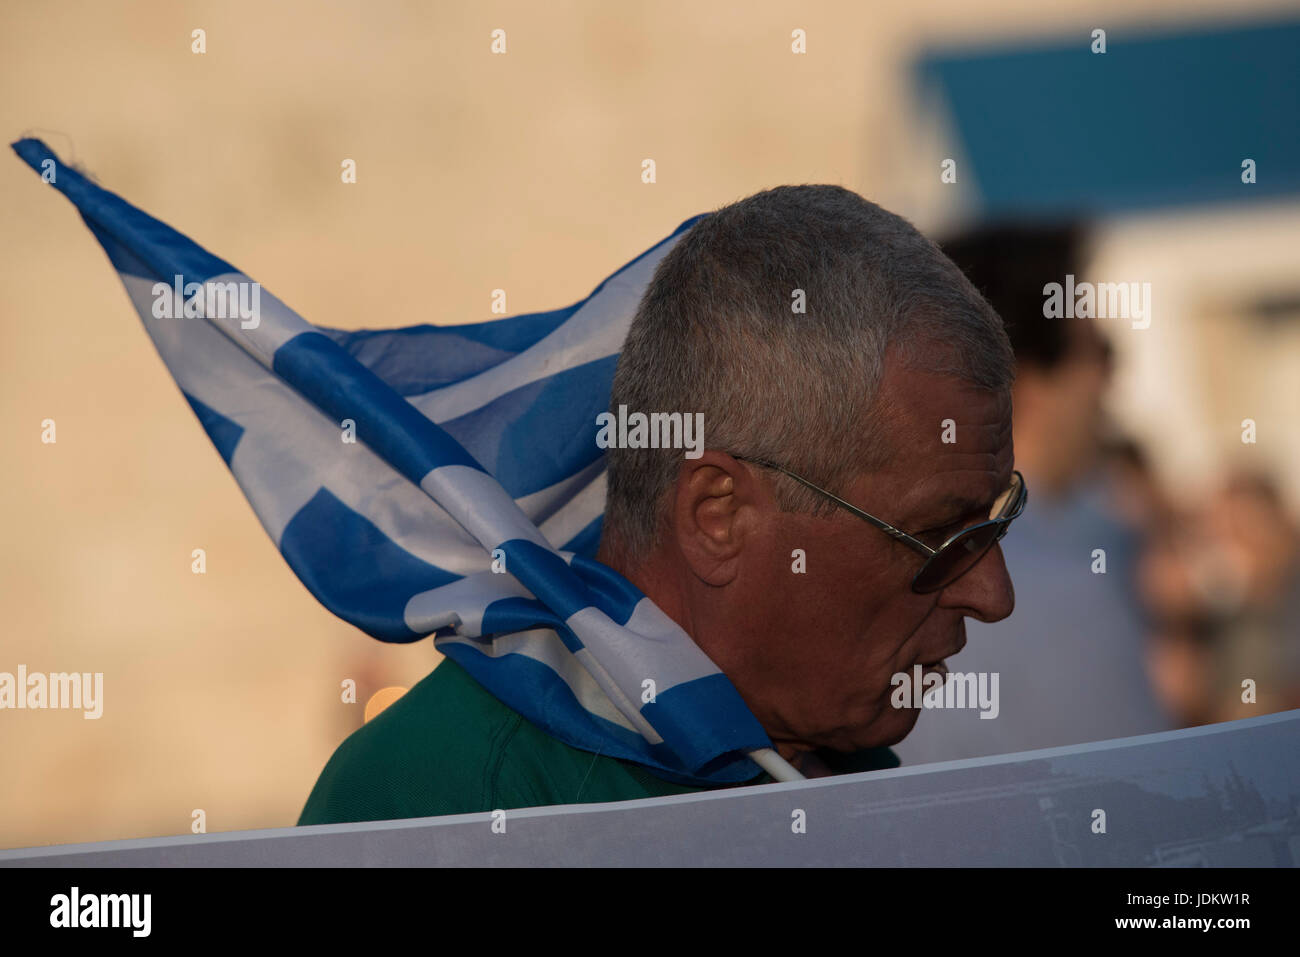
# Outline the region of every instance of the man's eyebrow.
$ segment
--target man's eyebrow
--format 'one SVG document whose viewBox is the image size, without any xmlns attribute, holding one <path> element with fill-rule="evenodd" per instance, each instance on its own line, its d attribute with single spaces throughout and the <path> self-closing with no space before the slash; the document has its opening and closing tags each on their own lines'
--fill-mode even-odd
<svg viewBox="0 0 1300 957">
<path fill-rule="evenodd" d="M 996 497 L 985 499 L 959 494 L 951 493 L 936 502 L 931 503 L 918 513 L 918 520 L 924 524 L 926 529 L 941 528 L 977 513 L 986 514 L 992 507 Z"/>
</svg>

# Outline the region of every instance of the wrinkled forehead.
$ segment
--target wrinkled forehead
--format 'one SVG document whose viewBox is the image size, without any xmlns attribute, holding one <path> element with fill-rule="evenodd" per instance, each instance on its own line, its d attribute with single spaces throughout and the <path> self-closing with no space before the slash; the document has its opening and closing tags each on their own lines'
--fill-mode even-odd
<svg viewBox="0 0 1300 957">
<path fill-rule="evenodd" d="M 988 390 L 953 376 L 912 370 L 904 373 L 895 372 L 886 375 L 876 409 L 882 433 L 890 444 L 890 458 L 885 470 L 895 478 L 902 496 L 900 503 L 916 508 L 929 505 L 991 502 L 1010 484 L 1014 463 L 1011 391 Z"/>
<path fill-rule="evenodd" d="M 928 371 L 898 364 L 887 367 L 872 414 L 876 425 L 897 440 L 899 454 L 955 454 L 996 452 L 1002 445 L 1011 443 L 1012 401 L 1010 389 L 988 389 L 953 374 Z"/>
</svg>

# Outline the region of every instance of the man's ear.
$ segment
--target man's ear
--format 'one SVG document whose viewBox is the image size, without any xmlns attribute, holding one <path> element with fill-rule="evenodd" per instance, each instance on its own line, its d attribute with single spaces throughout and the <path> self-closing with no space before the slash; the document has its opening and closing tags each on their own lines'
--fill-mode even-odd
<svg viewBox="0 0 1300 957">
<path fill-rule="evenodd" d="M 721 586 L 730 583 L 738 573 L 742 550 L 759 527 L 758 516 L 773 504 L 771 496 L 752 470 L 726 453 L 716 450 L 706 450 L 699 459 L 685 459 L 680 467 L 673 494 L 672 531 L 675 543 L 690 570 L 706 584 Z"/>
</svg>

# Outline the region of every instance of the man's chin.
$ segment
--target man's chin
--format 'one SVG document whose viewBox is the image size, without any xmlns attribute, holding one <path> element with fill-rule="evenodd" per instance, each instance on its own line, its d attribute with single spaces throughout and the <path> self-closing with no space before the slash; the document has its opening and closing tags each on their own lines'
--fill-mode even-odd
<svg viewBox="0 0 1300 957">
<path fill-rule="evenodd" d="M 895 709 L 897 716 L 888 728 L 888 739 L 881 742 L 880 746 L 888 747 L 900 743 L 914 728 L 921 713 L 919 709 L 908 708 L 904 709 Z"/>
<path fill-rule="evenodd" d="M 897 709 L 890 707 L 887 713 L 880 715 L 869 727 L 825 745 L 830 750 L 845 753 L 852 753 L 874 748 L 889 747 L 902 741 L 913 729 L 920 715 L 920 709 Z"/>
</svg>

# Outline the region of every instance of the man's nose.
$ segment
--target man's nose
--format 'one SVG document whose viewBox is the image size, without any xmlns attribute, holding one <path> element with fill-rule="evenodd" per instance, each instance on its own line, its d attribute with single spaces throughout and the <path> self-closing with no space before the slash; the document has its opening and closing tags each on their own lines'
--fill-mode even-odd
<svg viewBox="0 0 1300 957">
<path fill-rule="evenodd" d="M 1013 612 L 1015 601 L 1013 584 L 1005 563 L 1000 544 L 995 544 L 976 565 L 942 591 L 938 604 L 944 607 L 959 609 L 967 616 L 983 622 L 996 622 L 1006 618 Z"/>
</svg>

